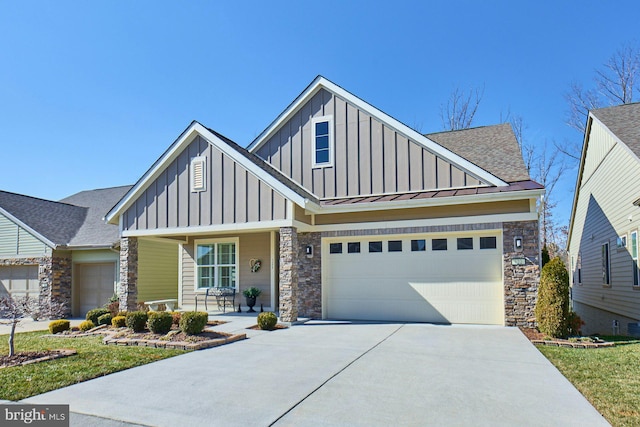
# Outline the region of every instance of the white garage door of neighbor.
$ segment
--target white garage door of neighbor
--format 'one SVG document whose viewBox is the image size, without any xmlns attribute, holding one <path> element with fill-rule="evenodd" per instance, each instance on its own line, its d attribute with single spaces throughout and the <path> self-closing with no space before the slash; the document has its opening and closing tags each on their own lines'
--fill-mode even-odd
<svg viewBox="0 0 640 427">
<path fill-rule="evenodd" d="M 502 246 L 500 234 L 494 231 L 480 234 L 431 235 L 350 237 L 323 239 L 323 290 L 325 294 L 325 318 L 336 319 L 432 322 L 437 323 L 504 324 L 503 280 L 502 275 Z"/>
<path fill-rule="evenodd" d="M 74 282 L 77 294 L 78 308 L 79 312 L 75 315 L 85 316 L 86 312 L 92 309 L 104 306 L 114 294 L 115 272 L 115 263 L 101 263 L 97 264 L 75 264 L 75 278 Z"/>
<path fill-rule="evenodd" d="M 4 295 L 10 294 L 14 296 L 22 296 L 37 297 L 39 294 L 38 265 L 25 265 L 23 266 L 4 266 L 0 267 L 0 297 Z"/>
</svg>

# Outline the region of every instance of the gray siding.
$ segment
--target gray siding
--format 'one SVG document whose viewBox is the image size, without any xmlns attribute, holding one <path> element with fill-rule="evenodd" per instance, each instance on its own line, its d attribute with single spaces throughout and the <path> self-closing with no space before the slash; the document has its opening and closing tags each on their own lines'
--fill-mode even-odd
<svg viewBox="0 0 640 427">
<path fill-rule="evenodd" d="M 320 198 L 340 197 L 475 186 L 483 185 L 478 179 L 433 154 L 425 148 L 326 90 L 322 89 L 271 137 L 255 153 Z M 334 148 L 333 167 L 312 168 L 312 118 L 322 116 L 333 116 Z"/>
<path fill-rule="evenodd" d="M 52 251 L 48 246 L 24 229 L 16 224 L 4 215 L 0 214 L 0 257 L 5 256 L 21 256 L 50 255 Z"/>
<path fill-rule="evenodd" d="M 229 224 L 286 219 L 286 199 L 243 167 L 202 138 L 198 136 L 160 175 L 122 216 L 125 230 L 155 229 Z M 206 191 L 191 192 L 190 164 L 192 157 L 206 156 Z"/>
<path fill-rule="evenodd" d="M 590 138 L 585 164 L 585 170 L 580 187 L 569 248 L 573 273 L 572 277 L 573 283 L 572 294 L 574 301 L 634 319 L 640 319 L 640 289 L 633 287 L 633 270 L 630 243 L 630 233 L 640 228 L 640 209 L 632 204 L 640 196 L 637 189 L 640 188 L 640 164 L 622 145 L 615 144 L 599 125 L 594 123 Z M 611 275 L 610 287 L 603 284 L 601 247 L 606 241 L 610 244 Z M 628 243 L 627 248 L 616 248 L 616 240 L 619 235 L 627 235 Z M 582 284 L 578 284 L 576 269 L 578 255 L 581 255 L 581 268 Z"/>
</svg>

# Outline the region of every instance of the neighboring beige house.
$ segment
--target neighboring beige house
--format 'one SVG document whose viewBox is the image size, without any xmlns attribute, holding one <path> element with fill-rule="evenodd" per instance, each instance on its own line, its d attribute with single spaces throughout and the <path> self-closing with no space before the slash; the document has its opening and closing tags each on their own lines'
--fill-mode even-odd
<svg viewBox="0 0 640 427">
<path fill-rule="evenodd" d="M 235 288 L 239 292 L 253 285 L 264 291 L 257 301 L 267 310 L 278 311 L 283 321 L 295 321 L 298 317 L 533 326 L 539 274 L 539 227 L 536 203 L 545 190 L 529 177 L 511 127 L 506 124 L 424 136 L 319 75 L 246 149 L 196 121 L 190 125 L 105 217 L 120 229 L 120 279 L 117 289 L 122 308 L 134 307 L 157 283 L 144 282 L 140 259 L 150 259 L 149 270 L 167 268 L 171 257 L 155 262 L 144 242 L 159 242 L 173 248 L 176 279 L 173 288 L 154 294 L 157 299 L 177 297 L 182 308 L 194 308 L 196 297 L 211 287 Z"/>
<path fill-rule="evenodd" d="M 583 333 L 611 333 L 616 321 L 621 333 L 628 333 L 630 323 L 632 334 L 640 319 L 640 288 L 638 262 L 638 234 L 640 223 L 640 103 L 593 110 L 589 113 L 572 211 L 568 245 L 571 263 L 572 299 L 574 309 L 585 322 Z"/>
</svg>

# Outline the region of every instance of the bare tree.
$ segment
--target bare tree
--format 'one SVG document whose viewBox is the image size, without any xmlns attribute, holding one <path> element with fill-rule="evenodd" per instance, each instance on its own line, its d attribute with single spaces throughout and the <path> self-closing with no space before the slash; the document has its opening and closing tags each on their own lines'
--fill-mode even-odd
<svg viewBox="0 0 640 427">
<path fill-rule="evenodd" d="M 477 89 L 471 89 L 467 92 L 458 87 L 452 92 L 446 105 L 441 105 L 440 112 L 440 116 L 444 130 L 457 130 L 470 128 L 484 93 L 484 86 L 481 90 Z"/>
<path fill-rule="evenodd" d="M 638 92 L 636 84 L 640 79 L 640 47 L 633 44 L 625 44 L 612 55 L 600 68 L 595 70 L 594 81 L 594 86 L 586 89 L 579 83 L 573 82 L 565 96 L 569 108 L 565 122 L 572 128 L 584 135 L 588 112 L 593 109 L 634 102 L 637 98 Z M 571 142 L 556 146 L 557 150 L 576 162 L 580 160 L 582 141 L 577 142 Z"/>
<path fill-rule="evenodd" d="M 11 326 L 8 342 L 9 346 L 9 356 L 15 356 L 15 348 L 14 341 L 16 328 L 20 322 L 29 317 L 36 319 L 40 317 L 59 318 L 65 315 L 65 308 L 63 304 L 55 301 L 41 300 L 27 296 L 17 296 L 5 295 L 0 300 L 0 324 L 6 324 Z"/>
</svg>

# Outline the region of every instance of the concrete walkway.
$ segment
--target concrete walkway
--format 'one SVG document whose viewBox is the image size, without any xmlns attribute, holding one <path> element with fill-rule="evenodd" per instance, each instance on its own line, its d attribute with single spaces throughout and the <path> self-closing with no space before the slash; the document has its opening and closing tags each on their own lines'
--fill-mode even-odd
<svg viewBox="0 0 640 427">
<path fill-rule="evenodd" d="M 43 320 L 35 321 L 30 318 L 22 319 L 16 328 L 16 333 L 30 332 L 37 331 L 41 331 L 48 330 L 48 326 L 51 321 L 49 320 Z M 10 332 L 11 326 L 0 322 L 0 335 L 9 334 Z M 81 322 L 85 320 L 84 318 L 70 318 L 71 326 L 72 327 L 78 326 Z M 1 322 L 6 322 L 6 319 L 0 319 Z"/>
<path fill-rule="evenodd" d="M 34 397 L 24 402 L 48 404 L 65 403 L 71 404 L 72 425 L 118 426 L 132 424 L 155 426 L 387 426 L 391 425 L 414 426 L 436 425 L 477 426 L 595 426 L 608 424 L 575 388 L 515 328 L 413 324 L 308 324 L 271 332 L 256 331 L 250 339 L 225 346 L 191 353 L 125 371 Z"/>
</svg>

